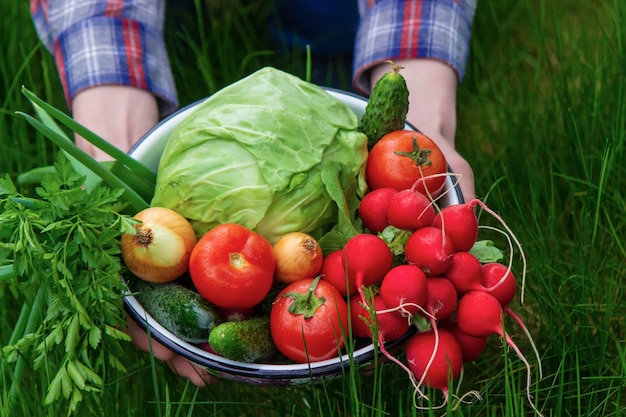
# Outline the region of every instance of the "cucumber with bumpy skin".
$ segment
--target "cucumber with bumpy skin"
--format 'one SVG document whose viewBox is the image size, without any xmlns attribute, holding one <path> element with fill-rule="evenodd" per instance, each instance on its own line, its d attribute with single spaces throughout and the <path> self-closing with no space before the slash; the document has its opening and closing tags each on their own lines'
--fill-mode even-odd
<svg viewBox="0 0 626 417">
<path fill-rule="evenodd" d="M 210 333 L 217 324 L 221 322 L 221 317 L 209 302 L 204 299 L 199 293 L 180 284 L 172 282 L 157 284 L 149 283 L 140 279 L 136 279 L 132 282 L 131 289 L 136 292 L 135 297 L 145 310 L 149 314 L 160 324 L 179 338 L 190 343 L 202 343 L 207 341 Z"/>
<path fill-rule="evenodd" d="M 368 139 L 368 148 L 371 149 L 376 142 L 386 134 L 396 130 L 404 129 L 409 106 L 409 93 L 406 81 L 400 73 L 402 66 L 395 64 L 391 61 L 386 61 L 391 65 L 392 70 L 384 74 L 375 84 L 373 88 L 364 113 L 361 120 L 358 130 L 366 135 Z"/>
<path fill-rule="evenodd" d="M 209 336 L 209 344 L 216 353 L 226 358 L 237 361 L 249 363 L 272 357 L 277 351 L 272 339 L 270 330 L 269 317 L 262 316 L 259 316 L 240 321 L 232 321 L 222 323 L 215 327 Z"/>
</svg>

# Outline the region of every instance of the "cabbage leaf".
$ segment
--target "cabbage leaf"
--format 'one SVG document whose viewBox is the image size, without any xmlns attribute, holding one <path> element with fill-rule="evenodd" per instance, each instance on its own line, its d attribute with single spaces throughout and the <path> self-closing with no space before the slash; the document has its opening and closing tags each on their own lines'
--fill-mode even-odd
<svg viewBox="0 0 626 417">
<path fill-rule="evenodd" d="M 272 243 L 285 233 L 295 231 L 310 233 L 318 239 L 331 229 L 349 237 L 357 231 L 350 222 L 366 187 L 364 171 L 367 154 L 367 138 L 356 130 L 359 120 L 351 108 L 319 87 L 272 67 L 266 67 L 217 92 L 198 105 L 192 113 L 175 128 L 168 139 L 159 163 L 155 193 L 151 205 L 171 208 L 190 220 L 198 237 L 218 224 L 234 222 L 255 230 Z"/>
</svg>

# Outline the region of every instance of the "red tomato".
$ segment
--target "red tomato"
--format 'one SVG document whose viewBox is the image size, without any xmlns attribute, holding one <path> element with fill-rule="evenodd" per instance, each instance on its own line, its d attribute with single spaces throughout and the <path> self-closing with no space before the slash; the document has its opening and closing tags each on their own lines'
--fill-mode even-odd
<svg viewBox="0 0 626 417">
<path fill-rule="evenodd" d="M 258 234 L 239 224 L 229 223 L 216 226 L 200 238 L 191 253 L 189 271 L 193 282 L 197 290 L 205 299 L 219 307 L 230 309 L 244 309 L 256 306 L 267 296 L 272 285 L 275 268 L 275 259 L 272 246 L 269 242 Z"/>
<path fill-rule="evenodd" d="M 410 130 L 397 130 L 382 137 L 372 148 L 369 154 L 366 167 L 366 178 L 370 190 L 387 187 L 399 190 L 410 189 L 421 177 L 427 178 L 415 188 L 421 193 L 425 193 L 425 185 L 432 196 L 437 196 L 442 190 L 446 176 L 428 177 L 437 174 L 445 174 L 447 170 L 447 163 L 443 154 L 438 146 L 430 138 L 419 132 Z"/>
<path fill-rule="evenodd" d="M 318 278 L 312 279 L 302 279 L 289 285 L 277 295 L 270 313 L 270 328 L 272 337 L 277 348 L 282 354 L 296 362 L 303 363 L 320 361 L 335 357 L 344 345 L 344 336 L 348 331 L 348 309 L 346 303 L 334 285 Z"/>
</svg>

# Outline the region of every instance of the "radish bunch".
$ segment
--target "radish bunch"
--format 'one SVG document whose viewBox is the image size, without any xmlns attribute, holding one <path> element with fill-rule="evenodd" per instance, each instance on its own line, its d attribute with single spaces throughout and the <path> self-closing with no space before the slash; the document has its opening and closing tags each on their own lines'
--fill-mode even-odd
<svg viewBox="0 0 626 417">
<path fill-rule="evenodd" d="M 529 331 L 510 305 L 515 298 L 518 282 L 512 271 L 514 242 L 521 255 L 523 266 L 521 285 L 522 297 L 525 280 L 525 258 L 520 244 L 501 218 L 478 199 L 439 209 L 433 200 L 413 188 L 399 191 L 388 188 L 379 188 L 365 195 L 359 208 L 359 216 L 370 233 L 362 233 L 351 238 L 343 249 L 326 258 L 321 277 L 340 283 L 344 295 L 351 296 L 352 331 L 356 337 L 375 337 L 384 355 L 407 371 L 418 395 L 427 400 L 422 391 L 423 386 L 441 390 L 444 395 L 444 404 L 449 401 L 449 385 L 462 374 L 463 363 L 479 359 L 491 335 L 496 335 L 515 351 L 527 369 L 527 393 L 530 404 L 540 414 L 530 395 L 532 369 L 527 359 L 504 329 L 504 317 L 509 316 L 522 329 L 532 345 L 541 379 L 541 361 Z M 508 265 L 491 261 L 482 262 L 472 251 L 478 237 L 480 227 L 475 212 L 477 207 L 494 216 L 504 227 L 511 253 Z M 413 324 L 419 329 L 406 344 L 406 365 L 385 350 L 384 343 L 401 338 Z M 382 238 L 389 228 L 402 231 L 401 249 Z"/>
</svg>

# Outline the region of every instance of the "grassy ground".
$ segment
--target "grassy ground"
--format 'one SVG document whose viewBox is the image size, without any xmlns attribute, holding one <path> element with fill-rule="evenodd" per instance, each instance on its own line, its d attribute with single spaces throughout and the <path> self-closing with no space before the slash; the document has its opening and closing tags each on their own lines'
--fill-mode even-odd
<svg viewBox="0 0 626 417">
<path fill-rule="evenodd" d="M 626 4 L 620 1 L 589 2 L 585 0 L 502 0 L 498 2 L 479 1 L 468 72 L 459 92 L 458 146 L 474 167 L 478 195 L 505 218 L 523 244 L 529 264 L 526 303 L 513 305 L 529 326 L 543 358 L 544 378 L 532 388 L 540 409 L 545 416 L 626 416 L 626 302 L 624 288 L 626 189 L 626 77 L 622 74 L 626 64 Z M 291 388 L 259 388 L 226 381 L 200 391 L 174 376 L 160 363 L 153 381 L 150 360 L 128 346 L 128 374 L 110 379 L 101 395 L 85 396 L 80 415 L 98 416 L 191 415 L 216 416 L 255 415 L 310 416 L 441 415 L 441 411 L 419 412 L 412 407 L 410 383 L 398 367 L 386 366 L 372 376 L 358 375 L 320 385 Z M 201 98 L 263 65 L 271 64 L 304 76 L 304 60 L 298 55 L 280 56 L 273 54 L 261 20 L 269 11 L 260 1 L 206 2 L 214 19 L 197 19 L 192 15 L 168 22 L 169 44 L 182 105 Z M 14 174 L 51 162 L 55 150 L 13 112 L 32 111 L 19 89 L 24 85 L 59 108 L 65 108 L 53 61 L 37 43 L 26 5 L 0 0 L 1 30 L 0 92 L 0 171 Z M 532 415 L 524 394 L 525 373 L 522 364 L 510 351 L 503 355 L 500 341 L 492 338 L 489 349 L 476 363 L 467 365 L 462 390 L 478 389 L 483 399 L 447 412 L 449 416 L 509 416 Z M 26 380 L 30 389 L 22 393 L 15 415 L 62 415 L 60 407 L 42 405 L 47 376 L 29 371 Z M 20 307 L 4 288 L 0 294 L 0 331 L 2 346 L 6 343 Z M 533 353 L 521 333 L 513 334 L 524 352 Z"/>
</svg>

